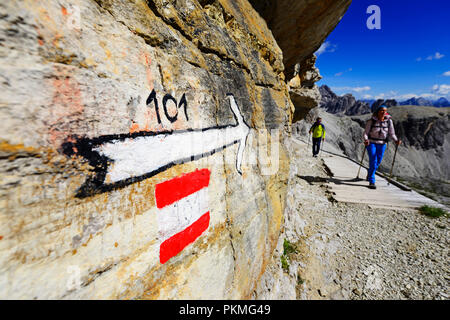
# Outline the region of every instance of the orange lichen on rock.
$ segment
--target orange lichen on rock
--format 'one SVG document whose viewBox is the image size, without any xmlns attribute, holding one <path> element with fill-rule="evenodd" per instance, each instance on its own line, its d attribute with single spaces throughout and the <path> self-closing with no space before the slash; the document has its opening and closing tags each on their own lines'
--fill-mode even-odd
<svg viewBox="0 0 450 320">
<path fill-rule="evenodd" d="M 22 143 L 20 144 L 10 144 L 5 141 L 0 141 L 0 152 L 11 153 L 18 153 L 22 152 L 31 153 L 37 153 L 40 152 L 36 149 L 32 147 L 25 147 Z"/>
</svg>

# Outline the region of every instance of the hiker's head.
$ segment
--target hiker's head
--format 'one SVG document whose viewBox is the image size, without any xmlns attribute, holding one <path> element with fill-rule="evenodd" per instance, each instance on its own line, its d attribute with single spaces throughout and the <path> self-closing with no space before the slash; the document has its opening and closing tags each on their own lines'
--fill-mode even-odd
<svg viewBox="0 0 450 320">
<path fill-rule="evenodd" d="M 376 115 L 380 120 L 384 118 L 384 117 L 387 112 L 387 107 L 384 105 L 382 105 L 378 107 L 375 113 L 375 117 Z"/>
<path fill-rule="evenodd" d="M 321 123 L 322 122 L 322 118 L 318 117 L 316 120 L 317 123 Z"/>
</svg>

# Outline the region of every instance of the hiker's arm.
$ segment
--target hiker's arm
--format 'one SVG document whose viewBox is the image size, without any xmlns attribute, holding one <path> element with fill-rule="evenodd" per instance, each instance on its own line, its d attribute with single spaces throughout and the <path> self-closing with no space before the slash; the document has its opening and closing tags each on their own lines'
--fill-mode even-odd
<svg viewBox="0 0 450 320">
<path fill-rule="evenodd" d="M 398 139 L 395 133 L 395 131 L 392 119 L 389 119 L 390 124 L 389 126 L 388 133 L 390 137 L 394 140 L 397 145 L 399 145 L 401 142 L 402 141 Z"/>
<path fill-rule="evenodd" d="M 371 122 L 372 120 L 371 119 L 366 122 L 365 130 L 363 135 L 364 143 L 367 146 L 369 144 L 369 140 L 368 135 L 371 128 Z"/>
</svg>

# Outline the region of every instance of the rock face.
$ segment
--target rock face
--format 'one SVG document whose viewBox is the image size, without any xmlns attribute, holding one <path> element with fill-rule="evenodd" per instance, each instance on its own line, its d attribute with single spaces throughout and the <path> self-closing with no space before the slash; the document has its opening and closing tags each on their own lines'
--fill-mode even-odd
<svg viewBox="0 0 450 320">
<path fill-rule="evenodd" d="M 320 100 L 320 93 L 318 88 L 314 83 L 322 79 L 315 65 L 316 57 L 314 53 L 339 22 L 350 4 L 352 0 L 324 0 L 302 1 L 276 0 L 249 0 L 266 21 L 282 51 L 286 78 L 290 79 L 290 96 L 295 108 L 293 122 L 304 119 L 311 109 L 317 107 Z"/>
<path fill-rule="evenodd" d="M 0 106 L 0 178 L 0 299 L 238 299 L 250 297 L 277 244 L 283 219 L 289 164 L 284 140 L 290 131 L 294 110 L 284 78 L 283 54 L 266 23 L 246 0 L 186 1 L 102 0 L 54 1 L 8 0 L 0 3 Z M 310 55 L 335 25 L 350 1 L 315 1 L 317 8 L 308 1 L 297 9 L 302 44 L 305 48 L 298 57 Z M 308 15 L 316 18 L 302 21 Z"/>
<path fill-rule="evenodd" d="M 303 65 L 298 64 L 296 65 L 297 69 L 293 78 L 289 82 L 289 91 L 291 99 L 295 107 L 295 110 L 293 118 L 293 122 L 295 122 L 305 118 L 310 109 L 317 107 L 321 96 L 318 87 L 314 84 L 322 78 L 318 70 L 315 66 L 316 56 L 312 54 L 308 59 L 304 61 Z"/>
<path fill-rule="evenodd" d="M 368 103 L 356 100 L 354 96 L 350 94 L 346 94 L 342 96 L 337 96 L 327 85 L 322 85 L 319 89 L 321 96 L 320 107 L 324 109 L 328 112 L 334 114 L 355 115 L 359 115 L 363 114 L 370 113 L 370 107 Z"/>
<path fill-rule="evenodd" d="M 371 110 L 375 111 L 379 106 L 384 105 L 388 107 L 388 108 L 393 107 L 398 105 L 398 102 L 394 99 L 386 99 L 388 100 L 381 99 L 377 99 L 377 100 L 373 102 L 371 106 Z"/>
<path fill-rule="evenodd" d="M 294 73 L 294 66 L 298 63 L 302 64 L 316 51 L 342 18 L 351 3 L 351 0 L 314 0 L 310 1 L 270 0 L 250 0 L 251 3 L 266 21 L 276 40 L 283 52 L 283 59 L 286 71 L 286 78 L 291 79 Z"/>
</svg>

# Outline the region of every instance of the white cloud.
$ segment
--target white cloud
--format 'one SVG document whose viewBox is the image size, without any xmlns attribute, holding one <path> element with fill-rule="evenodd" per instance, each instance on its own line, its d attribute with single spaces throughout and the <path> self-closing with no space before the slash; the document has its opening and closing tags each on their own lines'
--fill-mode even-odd
<svg viewBox="0 0 450 320">
<path fill-rule="evenodd" d="M 400 102 L 400 101 L 404 101 L 413 98 L 423 98 L 431 100 L 435 100 L 444 95 L 446 95 L 435 92 L 429 93 L 417 93 L 397 94 L 399 93 L 395 91 L 391 91 L 387 93 L 381 93 L 375 96 L 375 99 L 383 99 L 385 100 L 390 99 L 394 99 Z M 439 86 L 433 86 L 433 91 L 436 90 L 434 89 L 439 90 Z"/>
<path fill-rule="evenodd" d="M 450 100 L 450 84 L 434 84 L 428 92 L 416 93 L 408 93 L 402 94 L 397 91 L 392 90 L 388 92 L 382 92 L 377 94 L 366 92 L 373 90 L 370 86 L 352 87 L 348 86 L 342 87 L 330 87 L 337 95 L 349 93 L 353 93 L 357 99 L 394 99 L 398 101 L 404 101 L 413 98 L 424 98 L 430 100 L 436 100 L 441 97 L 445 97 Z"/>
<path fill-rule="evenodd" d="M 445 96 L 450 95 L 450 85 L 445 84 L 437 85 L 437 84 L 432 87 L 433 94 L 434 93 L 438 95 L 443 95 Z"/>
<path fill-rule="evenodd" d="M 448 72 L 444 72 L 443 75 L 446 76 L 450 76 L 450 71 L 446 71 Z"/>
<path fill-rule="evenodd" d="M 420 57 L 416 58 L 416 61 L 419 62 L 423 60 L 427 60 L 429 61 L 433 60 L 437 60 L 441 59 L 446 56 L 445 55 L 438 52 L 436 52 L 436 53 L 425 58 Z"/>
<path fill-rule="evenodd" d="M 401 101 L 408 100 L 412 98 L 420 96 L 418 94 L 410 93 L 408 94 L 399 95 L 395 97 L 393 97 L 393 98 L 399 101 Z"/>
<path fill-rule="evenodd" d="M 334 91 L 352 91 L 360 93 L 360 92 L 367 91 L 371 90 L 371 87 L 367 86 L 363 86 L 365 87 L 332 87 L 331 89 Z"/>
<path fill-rule="evenodd" d="M 375 96 L 375 99 L 394 99 L 398 96 L 398 92 L 394 91 L 391 90 L 390 92 L 386 93 L 381 93 Z"/>
<path fill-rule="evenodd" d="M 352 89 L 354 91 L 360 93 L 358 92 L 369 91 L 372 89 L 368 86 L 364 86 L 366 87 L 356 87 Z"/>
<path fill-rule="evenodd" d="M 426 58 L 426 60 L 438 60 L 444 57 L 445 55 L 438 52 L 437 52 L 433 55 L 431 55 Z"/>
<path fill-rule="evenodd" d="M 394 99 L 400 102 L 413 98 L 424 98 L 431 101 L 439 99 L 441 97 L 446 97 L 448 100 L 450 97 L 450 85 L 436 85 L 432 87 L 431 93 L 412 93 L 402 94 L 394 93 L 396 94 L 390 93 L 381 93 L 375 96 L 375 99 Z"/>
<path fill-rule="evenodd" d="M 422 94 L 410 93 L 408 94 L 404 94 L 393 97 L 391 98 L 398 100 L 396 101 L 401 101 L 408 100 L 412 98 L 419 98 L 434 99 L 436 95 L 432 94 L 426 94 L 428 93 Z"/>
<path fill-rule="evenodd" d="M 336 77 L 342 76 L 343 74 L 347 72 L 351 72 L 353 70 L 352 68 L 348 68 L 347 70 L 339 72 L 333 75 Z"/>
<path fill-rule="evenodd" d="M 324 42 L 315 53 L 318 57 L 319 56 L 327 50 L 325 49 L 329 46 L 329 42 Z"/>
<path fill-rule="evenodd" d="M 315 51 L 316 56 L 320 56 L 322 54 L 326 52 L 334 52 L 336 49 L 337 45 L 335 45 L 328 41 L 327 41 L 323 43 L 322 44 L 316 52 Z"/>
</svg>

